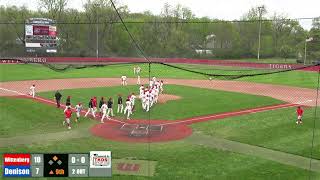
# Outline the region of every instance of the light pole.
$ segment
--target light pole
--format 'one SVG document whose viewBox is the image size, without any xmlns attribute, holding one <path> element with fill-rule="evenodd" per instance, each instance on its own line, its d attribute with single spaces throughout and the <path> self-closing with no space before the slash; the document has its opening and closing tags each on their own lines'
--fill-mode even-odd
<svg viewBox="0 0 320 180">
<path fill-rule="evenodd" d="M 96 60 L 98 60 L 99 54 L 99 36 L 98 38 L 99 32 L 99 25 L 98 10 L 99 4 L 98 3 L 94 4 L 95 6 L 96 22 Z"/>
<path fill-rule="evenodd" d="M 313 38 L 311 37 L 305 40 L 305 46 L 304 59 L 304 65 L 306 65 L 307 49 L 307 42 L 309 42 L 313 40 Z"/>
<path fill-rule="evenodd" d="M 259 61 L 260 57 L 260 51 L 261 37 L 261 22 L 262 10 L 264 7 L 265 6 L 260 6 L 259 8 L 258 6 L 259 16 L 259 28 L 258 43 L 258 47 L 257 58 Z"/>
</svg>

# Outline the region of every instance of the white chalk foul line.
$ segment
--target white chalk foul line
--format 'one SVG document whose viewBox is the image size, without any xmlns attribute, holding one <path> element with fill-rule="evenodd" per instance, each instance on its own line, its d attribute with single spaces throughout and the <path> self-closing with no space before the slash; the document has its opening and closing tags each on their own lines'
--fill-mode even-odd
<svg viewBox="0 0 320 180">
<path fill-rule="evenodd" d="M 17 91 L 4 88 L 0 88 L 0 90 L 4 90 L 5 91 L 14 93 L 20 95 L 30 97 L 30 95 L 22 93 Z M 53 101 L 49 100 L 36 96 L 33 98 L 30 99 L 34 99 L 45 102 L 52 104 L 57 104 Z M 124 123 L 124 122 L 114 119 L 111 118 L 107 120 L 112 121 L 120 123 Z M 86 111 L 84 110 L 81 111 L 82 113 L 86 113 Z M 65 108 L 66 106 L 62 104 L 62 105 L 60 106 Z"/>
<path fill-rule="evenodd" d="M 290 107 L 297 106 L 297 104 L 284 104 L 287 106 L 281 105 L 283 106 L 277 106 L 267 107 L 264 109 L 260 108 L 248 110 L 239 111 L 235 112 L 224 113 L 212 115 L 202 117 L 198 117 L 190 119 L 173 122 L 160 124 L 158 125 L 168 125 L 184 123 L 191 122 L 195 122 L 204 119 L 217 118 L 215 117 L 234 116 L 240 114 L 240 115 L 245 114 L 249 114 L 266 111 L 269 110 L 284 108 Z"/>
<path fill-rule="evenodd" d="M 240 111 L 234 112 L 224 113 L 206 116 L 201 117 L 197 117 L 185 120 L 178 121 L 167 123 L 157 124 L 161 126 L 176 124 L 181 124 L 194 121 L 198 121 L 204 119 L 213 118 L 223 116 L 233 116 L 244 113 L 252 114 L 253 113 L 262 112 L 264 111 L 277 109 L 290 107 L 297 106 L 300 104 L 303 104 L 308 102 L 312 102 L 314 100 L 305 100 L 307 101 L 302 101 L 291 104 L 282 104 L 273 106 L 257 108 Z M 3 88 L 0 88 L 2 90 L 15 93 L 21 95 L 29 96 L 29 95 L 12 90 Z M 47 102 L 53 104 L 55 104 L 55 102 L 43 98 L 37 97 L 33 98 L 36 99 Z M 123 124 L 124 122 L 115 119 L 111 119 L 111 117 L 109 120 Z M 80 112 L 84 113 L 87 111 L 83 110 Z M 65 105 L 60 105 L 63 107 L 65 107 Z M 129 122 L 125 122 L 129 124 L 131 123 Z"/>
</svg>

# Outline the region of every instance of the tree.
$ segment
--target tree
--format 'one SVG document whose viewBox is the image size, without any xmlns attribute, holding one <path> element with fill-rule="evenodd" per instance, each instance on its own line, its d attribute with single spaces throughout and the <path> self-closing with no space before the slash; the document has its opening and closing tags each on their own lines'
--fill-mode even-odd
<svg viewBox="0 0 320 180">
<path fill-rule="evenodd" d="M 280 49 L 281 57 L 285 58 L 285 62 L 287 59 L 288 58 L 292 56 L 293 49 L 289 46 L 287 45 L 283 45 Z"/>
<path fill-rule="evenodd" d="M 44 10 L 48 15 L 49 18 L 58 21 L 60 21 L 66 6 L 68 2 L 68 0 L 39 0 L 39 8 L 40 10 Z"/>
<path fill-rule="evenodd" d="M 309 33 L 309 36 L 313 38 L 313 40 L 307 44 L 308 48 L 308 57 L 310 57 L 310 59 L 316 60 L 320 60 L 320 17 L 316 17 L 318 18 L 313 19 L 312 27 Z"/>
</svg>

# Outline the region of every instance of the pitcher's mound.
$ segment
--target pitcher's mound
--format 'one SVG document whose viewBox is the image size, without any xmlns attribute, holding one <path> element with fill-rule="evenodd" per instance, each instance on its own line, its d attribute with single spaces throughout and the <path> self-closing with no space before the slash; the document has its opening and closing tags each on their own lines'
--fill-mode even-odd
<svg viewBox="0 0 320 180">
<path fill-rule="evenodd" d="M 162 104 L 167 102 L 168 101 L 174 100 L 178 100 L 182 98 L 179 96 L 168 94 L 160 94 L 158 100 L 159 103 L 163 103 Z"/>
</svg>

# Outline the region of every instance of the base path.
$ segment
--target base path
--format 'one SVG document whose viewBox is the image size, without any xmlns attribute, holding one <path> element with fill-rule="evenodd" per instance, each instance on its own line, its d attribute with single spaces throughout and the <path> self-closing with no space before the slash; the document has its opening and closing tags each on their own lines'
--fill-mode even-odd
<svg viewBox="0 0 320 180">
<path fill-rule="evenodd" d="M 233 92 L 237 92 L 262 96 L 266 96 L 281 100 L 290 103 L 295 104 L 299 104 L 309 106 L 315 106 L 316 100 L 317 91 L 314 89 L 303 88 L 278 85 L 255 83 L 248 82 L 234 81 L 212 80 L 213 81 L 205 80 L 198 80 L 176 79 L 163 79 L 165 84 L 172 84 L 196 87 L 201 88 L 221 90 L 226 91 Z M 29 91 L 29 87 L 33 84 L 36 84 L 36 88 L 37 92 L 51 91 L 65 89 L 86 88 L 103 87 L 120 86 L 120 78 L 81 78 L 79 79 L 60 79 L 38 80 L 24 81 L 2 82 L 0 84 L 0 96 L 14 96 L 18 94 L 11 92 L 2 89 L 7 89 L 14 90 L 19 92 L 26 93 Z M 136 78 L 129 78 L 128 83 L 130 85 L 136 85 Z M 147 84 L 148 80 L 146 79 L 142 79 L 142 84 Z"/>
<path fill-rule="evenodd" d="M 276 105 L 243 110 L 203 116 L 174 121 L 164 121 L 132 120 L 123 122 L 117 119 L 113 119 L 104 124 L 97 125 L 91 128 L 90 130 L 94 135 L 116 141 L 133 142 L 156 142 L 182 139 L 192 134 L 192 129 L 186 125 L 194 123 L 225 118 L 230 117 L 276 109 L 289 107 L 293 107 L 299 105 L 315 106 L 316 90 L 304 88 L 292 87 L 278 85 L 262 84 L 236 81 L 200 80 L 172 79 L 164 79 L 165 84 L 172 84 L 196 87 L 201 88 L 223 90 L 223 91 L 236 92 L 263 96 L 267 96 L 287 102 L 286 104 Z M 87 88 L 104 87 L 119 86 L 120 82 L 119 78 L 82 78 L 78 79 L 61 79 L 39 80 L 27 81 L 5 82 L 0 82 L 0 96 L 17 96 L 25 98 L 31 96 L 26 96 L 31 85 L 36 83 L 36 91 L 39 92 L 59 90 L 64 89 Z M 53 105 L 55 104 L 52 100 L 48 100 L 37 96 L 34 100 Z M 153 131 L 151 124 L 161 126 L 161 132 Z M 123 124 L 130 124 L 133 126 L 126 130 L 121 129 Z M 127 83 L 133 86 L 136 82 L 136 79 L 130 78 Z M 142 83 L 147 83 L 148 79 L 142 79 Z"/>
<path fill-rule="evenodd" d="M 174 121 L 166 120 L 123 120 L 125 121 L 112 118 L 109 120 L 105 120 L 105 123 L 96 125 L 90 128 L 90 132 L 95 135 L 104 138 L 111 140 L 118 141 L 136 143 L 138 142 L 143 143 L 162 142 L 175 140 L 179 140 L 189 136 L 192 134 L 192 129 L 188 125 L 195 123 L 222 119 L 224 118 L 254 113 L 283 108 L 298 106 L 298 104 L 290 104 L 281 104 L 249 109 L 238 111 L 222 113 L 210 115 L 202 116 L 179 120 Z M 21 94 L 17 96 L 8 96 L 14 98 L 27 98 L 39 102 L 54 106 L 56 105 L 53 100 L 47 99 L 40 97 L 31 98 L 30 96 Z M 90 115 L 88 117 L 93 119 L 99 121 L 101 117 L 96 116 L 95 118 Z M 140 130 L 139 126 L 147 126 L 147 129 Z M 86 113 L 86 109 L 81 111 L 82 117 Z M 61 104 L 61 109 L 65 109 L 65 105 Z M 140 131 L 134 135 L 133 132 L 135 130 Z"/>
</svg>

